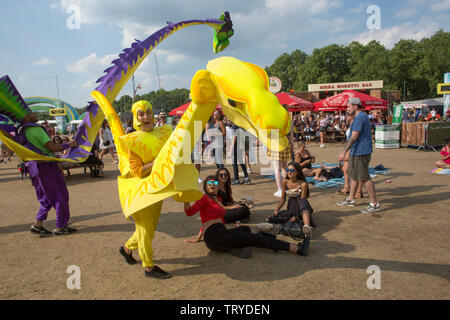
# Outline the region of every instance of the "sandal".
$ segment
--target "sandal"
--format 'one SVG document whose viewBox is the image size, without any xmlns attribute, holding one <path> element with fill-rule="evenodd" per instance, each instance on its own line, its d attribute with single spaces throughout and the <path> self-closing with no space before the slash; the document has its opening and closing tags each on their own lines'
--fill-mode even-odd
<svg viewBox="0 0 450 320">
<path fill-rule="evenodd" d="M 344 195 L 349 195 L 349 190 L 347 189 L 342 189 L 337 192 Z"/>
<path fill-rule="evenodd" d="M 355 193 L 355 198 L 363 198 L 363 193 Z"/>
</svg>

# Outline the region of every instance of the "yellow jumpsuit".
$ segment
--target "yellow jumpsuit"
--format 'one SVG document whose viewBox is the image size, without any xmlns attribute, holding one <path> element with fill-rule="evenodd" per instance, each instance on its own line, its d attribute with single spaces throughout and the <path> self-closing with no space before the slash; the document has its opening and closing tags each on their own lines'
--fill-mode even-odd
<svg viewBox="0 0 450 320">
<path fill-rule="evenodd" d="M 126 243 L 126 248 L 133 250 L 138 250 L 143 267 L 150 267 L 154 266 L 153 257 L 152 242 L 160 216 L 162 205 L 162 201 L 160 201 L 132 214 L 136 229 L 133 235 Z M 143 178 L 142 173 L 142 169 L 144 162 L 140 156 L 145 157 L 145 164 L 153 161 L 156 157 L 160 150 L 156 144 L 150 145 L 145 146 L 154 152 L 141 152 L 141 156 L 137 154 L 129 149 L 128 152 L 130 167 L 129 178 Z M 156 133 L 148 133 L 159 138 L 159 142 L 166 142 L 160 140 L 168 138 L 166 133 L 162 136 Z"/>
</svg>

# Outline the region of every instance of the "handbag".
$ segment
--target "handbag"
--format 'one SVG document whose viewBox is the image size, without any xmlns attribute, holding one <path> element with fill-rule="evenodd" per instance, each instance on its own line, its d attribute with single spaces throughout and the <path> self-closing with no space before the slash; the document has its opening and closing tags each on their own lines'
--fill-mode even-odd
<svg viewBox="0 0 450 320">
<path fill-rule="evenodd" d="M 286 236 L 288 236 L 296 240 L 299 239 L 303 239 L 306 237 L 305 236 L 302 229 L 304 225 L 304 222 L 297 216 L 296 215 L 296 220 L 292 222 L 293 221 L 289 221 L 282 225 L 281 230 L 280 228 L 279 233 L 281 233 Z M 296 198 L 300 205 L 300 201 L 298 197 Z"/>
<path fill-rule="evenodd" d="M 283 235 L 288 236 L 294 239 L 298 238 L 302 239 L 304 238 L 304 234 L 302 230 L 302 225 L 300 225 L 304 223 L 297 221 L 293 222 L 289 221 L 283 225 L 280 231 Z"/>
</svg>

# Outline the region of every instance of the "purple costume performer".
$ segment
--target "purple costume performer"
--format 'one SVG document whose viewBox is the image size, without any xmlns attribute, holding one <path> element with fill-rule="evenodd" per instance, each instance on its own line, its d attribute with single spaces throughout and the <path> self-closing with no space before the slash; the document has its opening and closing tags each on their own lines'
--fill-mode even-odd
<svg viewBox="0 0 450 320">
<path fill-rule="evenodd" d="M 27 161 L 26 165 L 32 179 L 32 183 L 35 188 L 37 197 L 41 205 L 35 221 L 30 230 L 32 233 L 61 235 L 75 232 L 76 229 L 67 227 L 70 216 L 68 201 L 69 196 L 63 173 L 59 169 L 57 162 L 53 160 L 54 156 L 52 152 L 61 151 L 70 147 L 75 150 L 80 149 L 75 141 L 58 145 L 52 142 L 45 129 L 37 124 L 38 119 L 32 112 L 8 76 L 6 75 L 0 78 L 0 137 L 9 141 L 10 147 L 18 154 L 22 161 Z M 56 226 L 52 233 L 43 227 L 42 222 L 47 219 L 48 212 L 53 206 L 56 210 Z M 45 156 L 52 157 L 46 161 L 37 161 L 33 159 L 45 159 Z M 9 124 L 20 124 L 19 129 Z"/>
<path fill-rule="evenodd" d="M 32 184 L 35 188 L 37 197 L 40 204 L 40 208 L 35 219 L 40 222 L 47 219 L 47 215 L 49 210 L 54 207 L 56 211 L 56 222 L 54 234 L 61 234 L 57 231 L 62 229 L 62 233 L 71 233 L 66 227 L 70 218 L 69 201 L 69 195 L 63 174 L 59 168 L 57 162 L 37 161 L 28 161 L 26 164 L 32 180 Z M 29 122 L 22 125 L 19 129 L 19 134 L 25 147 L 43 155 L 52 155 L 50 151 L 44 145 L 51 140 L 43 127 L 31 122 Z M 42 227 L 32 226 L 32 232 L 46 234 L 50 233 Z M 70 144 L 63 144 L 63 149 L 68 148 Z"/>
</svg>

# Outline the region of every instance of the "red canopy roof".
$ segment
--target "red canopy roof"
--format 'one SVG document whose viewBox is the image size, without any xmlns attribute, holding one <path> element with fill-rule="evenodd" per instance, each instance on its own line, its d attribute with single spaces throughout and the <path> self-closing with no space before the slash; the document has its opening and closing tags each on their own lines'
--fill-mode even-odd
<svg viewBox="0 0 450 320">
<path fill-rule="evenodd" d="M 182 116 L 191 103 L 192 102 L 188 102 L 188 103 L 182 105 L 170 111 L 169 114 L 171 116 Z M 215 110 L 218 110 L 222 112 L 222 108 L 221 105 L 217 105 Z"/>
<path fill-rule="evenodd" d="M 387 109 L 388 101 L 371 96 L 360 92 L 351 90 L 348 90 L 334 96 L 329 97 L 323 100 L 314 103 L 314 111 L 333 111 L 346 110 L 347 108 L 348 100 L 351 98 L 356 97 L 360 99 L 362 103 L 362 108 L 366 110 L 383 109 Z"/>
<path fill-rule="evenodd" d="M 171 116 L 179 115 L 179 116 L 183 115 L 185 111 L 189 106 L 191 102 L 189 102 L 187 103 L 182 105 L 170 111 L 169 114 Z"/>
<path fill-rule="evenodd" d="M 287 106 L 289 111 L 291 112 L 307 110 L 313 110 L 314 106 L 311 102 L 308 101 L 295 96 L 283 92 L 283 93 L 276 94 L 276 96 L 281 104 Z"/>
</svg>

